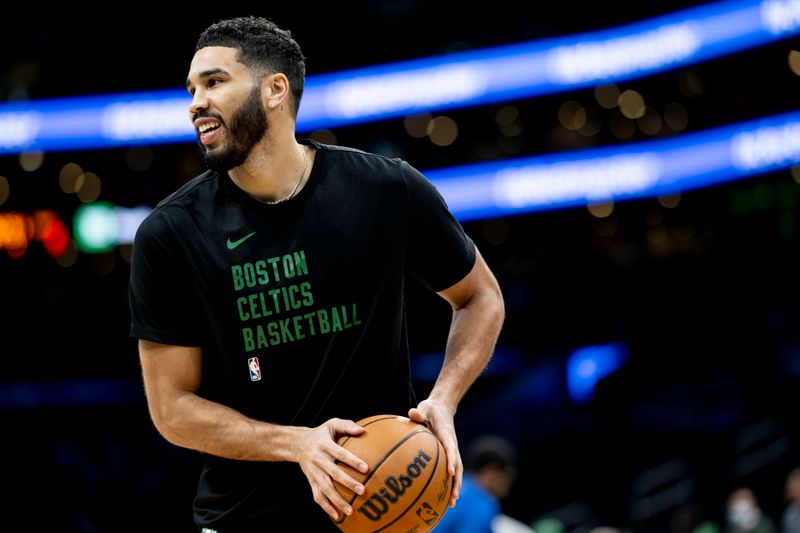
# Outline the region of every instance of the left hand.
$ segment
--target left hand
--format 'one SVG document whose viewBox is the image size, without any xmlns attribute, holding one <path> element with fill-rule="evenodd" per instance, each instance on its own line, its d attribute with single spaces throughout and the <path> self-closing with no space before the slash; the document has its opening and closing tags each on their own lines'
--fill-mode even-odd
<svg viewBox="0 0 800 533">
<path fill-rule="evenodd" d="M 459 450 L 454 424 L 454 413 L 441 402 L 434 399 L 429 398 L 419 403 L 417 407 L 409 410 L 408 416 L 414 422 L 426 424 L 431 431 L 438 437 L 442 444 L 446 453 L 448 474 L 453 477 L 453 489 L 451 494 L 450 507 L 455 507 L 461 489 L 463 472 L 463 466 Z"/>
</svg>

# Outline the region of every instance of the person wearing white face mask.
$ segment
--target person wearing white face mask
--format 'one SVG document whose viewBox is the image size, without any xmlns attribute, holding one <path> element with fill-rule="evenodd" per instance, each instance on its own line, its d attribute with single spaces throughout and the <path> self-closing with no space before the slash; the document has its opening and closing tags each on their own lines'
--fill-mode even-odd
<svg viewBox="0 0 800 533">
<path fill-rule="evenodd" d="M 796 467 L 790 471 L 785 482 L 785 494 L 788 504 L 784 510 L 782 517 L 782 533 L 800 533 L 800 467 Z"/>
<path fill-rule="evenodd" d="M 777 533 L 774 523 L 768 516 L 763 513 L 752 490 L 743 487 L 735 490 L 730 494 L 727 501 L 726 525 L 724 533 Z"/>
</svg>

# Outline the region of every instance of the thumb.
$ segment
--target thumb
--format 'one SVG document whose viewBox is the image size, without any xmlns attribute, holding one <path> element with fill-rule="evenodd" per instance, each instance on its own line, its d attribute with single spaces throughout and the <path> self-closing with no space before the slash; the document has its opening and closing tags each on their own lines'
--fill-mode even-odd
<svg viewBox="0 0 800 533">
<path fill-rule="evenodd" d="M 332 425 L 331 426 L 335 434 L 342 434 L 359 435 L 364 432 L 365 429 L 357 424 L 351 420 L 347 420 L 337 419 L 332 421 Z"/>
<path fill-rule="evenodd" d="M 350 422 L 347 432 L 353 435 L 359 435 L 365 431 L 364 427 L 359 425 L 354 422 Z"/>
<path fill-rule="evenodd" d="M 410 408 L 408 412 L 408 417 L 413 421 L 419 423 L 425 423 L 427 420 L 420 410 L 416 408 Z"/>
</svg>

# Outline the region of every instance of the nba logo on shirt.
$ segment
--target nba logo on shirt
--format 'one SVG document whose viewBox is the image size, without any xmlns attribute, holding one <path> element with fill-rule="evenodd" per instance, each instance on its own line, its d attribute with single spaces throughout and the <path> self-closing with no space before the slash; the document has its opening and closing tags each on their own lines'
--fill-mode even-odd
<svg viewBox="0 0 800 533">
<path fill-rule="evenodd" d="M 259 362 L 257 357 L 253 357 L 248 359 L 248 364 L 250 376 L 251 381 L 259 381 L 261 378 L 261 372 Z"/>
</svg>

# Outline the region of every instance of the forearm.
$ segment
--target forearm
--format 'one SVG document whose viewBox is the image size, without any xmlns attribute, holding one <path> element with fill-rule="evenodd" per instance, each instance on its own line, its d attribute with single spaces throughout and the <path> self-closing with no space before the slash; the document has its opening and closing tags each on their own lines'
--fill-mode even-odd
<svg viewBox="0 0 800 533">
<path fill-rule="evenodd" d="M 455 413 L 457 405 L 487 365 L 494 350 L 504 319 L 504 305 L 499 290 L 486 290 L 476 294 L 460 308 L 454 309 L 443 365 L 429 397 L 442 402 Z"/>
<path fill-rule="evenodd" d="M 158 415 L 153 417 L 159 431 L 169 441 L 176 445 L 222 457 L 241 460 L 260 461 L 297 461 L 298 455 L 297 444 L 299 434 L 310 429 L 301 427 L 277 425 L 249 418 L 239 412 L 220 404 L 205 399 L 191 392 L 186 392 L 177 397 Z"/>
</svg>

